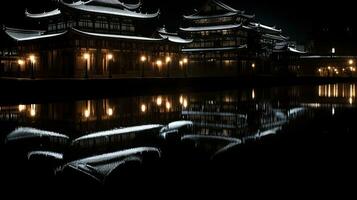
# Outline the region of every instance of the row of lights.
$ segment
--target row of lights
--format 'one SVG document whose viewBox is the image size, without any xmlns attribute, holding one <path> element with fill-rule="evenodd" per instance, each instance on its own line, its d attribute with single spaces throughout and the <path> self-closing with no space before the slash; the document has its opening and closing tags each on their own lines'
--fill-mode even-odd
<svg viewBox="0 0 357 200">
<path fill-rule="evenodd" d="M 89 53 L 85 53 L 84 52 L 83 57 L 85 60 L 89 60 L 90 58 L 90 54 Z M 112 60 L 114 58 L 113 54 L 107 54 L 106 57 L 108 60 Z"/>
<path fill-rule="evenodd" d="M 28 58 L 28 60 L 32 63 L 30 64 L 35 64 L 36 62 L 36 57 L 34 55 L 30 55 Z M 25 64 L 25 60 L 21 59 L 17 59 L 19 60 L 17 61 L 20 66 L 24 65 Z"/>
<path fill-rule="evenodd" d="M 319 68 L 318 71 L 320 73 L 324 73 L 322 72 L 326 71 L 332 72 L 338 75 L 341 72 L 335 67 L 328 66 L 326 70 L 326 68 Z M 347 68 L 343 68 L 342 71 L 344 72 L 348 71 L 348 70 L 352 72 L 356 72 L 356 67 L 349 67 Z"/>
<path fill-rule="evenodd" d="M 185 108 L 187 108 L 188 104 L 188 102 L 187 98 L 186 98 L 182 96 L 181 95 L 179 99 L 180 105 L 181 105 Z M 157 102 L 155 102 L 157 106 L 161 106 L 163 104 L 163 100 L 162 97 L 158 97 L 155 101 Z M 171 110 L 172 106 L 171 102 L 167 100 L 165 104 L 165 106 L 167 110 Z M 141 112 L 145 113 L 147 110 L 147 105 L 145 104 L 141 104 L 140 108 Z"/>
<path fill-rule="evenodd" d="M 189 59 L 185 58 L 179 61 L 180 65 L 185 64 L 189 63 L 188 62 L 188 60 Z M 143 55 L 139 57 L 141 62 L 145 62 L 149 59 L 145 56 Z M 84 52 L 83 57 L 85 60 L 89 60 L 90 59 L 90 55 L 89 53 L 85 53 Z M 172 63 L 172 58 L 169 56 L 168 55 L 165 59 L 166 64 L 170 63 L 171 61 Z M 161 66 L 163 65 L 163 61 L 159 59 L 157 60 L 155 61 L 157 62 L 155 62 L 157 66 Z M 113 54 L 107 54 L 106 58 L 109 60 L 113 60 L 114 58 Z"/>
<path fill-rule="evenodd" d="M 188 104 L 188 100 L 182 96 L 180 96 L 180 100 L 179 100 L 181 105 L 185 108 L 187 108 Z M 114 112 L 113 108 L 108 108 L 106 112 L 107 115 L 109 116 L 113 116 Z M 156 104 L 159 106 L 161 106 L 163 102 L 162 97 L 158 97 L 156 100 Z M 84 110 L 84 116 L 85 118 L 89 118 L 90 116 L 90 111 L 91 110 L 88 109 Z M 145 113 L 147 111 L 147 107 L 146 104 L 142 104 L 140 108 L 141 110 L 141 112 Z M 166 101 L 165 106 L 167 110 L 170 110 L 172 108 L 172 104 L 168 101 Z"/>
<path fill-rule="evenodd" d="M 346 72 L 346 69 L 351 71 L 352 72 L 356 72 L 356 67 L 352 66 L 354 64 L 354 60 L 350 59 L 347 62 L 349 66 L 349 67 L 341 69 L 343 70 L 341 71 Z M 333 71 L 334 73 L 338 75 L 340 73 L 338 69 L 335 67 L 328 66 L 327 69 L 329 71 Z M 318 68 L 318 72 L 321 73 L 325 71 L 326 69 L 326 68 Z"/>
<path fill-rule="evenodd" d="M 31 117 L 35 117 L 36 115 L 36 106 L 35 104 L 31 104 L 30 107 L 29 113 Z M 19 112 L 23 112 L 26 111 L 27 107 L 26 105 L 19 105 L 18 108 Z"/>
<path fill-rule="evenodd" d="M 114 109 L 112 108 L 108 108 L 106 112 L 106 114 L 110 117 L 114 115 Z M 84 116 L 85 118 L 89 118 L 91 114 L 90 110 L 89 109 L 85 109 L 87 110 L 84 110 Z"/>
</svg>

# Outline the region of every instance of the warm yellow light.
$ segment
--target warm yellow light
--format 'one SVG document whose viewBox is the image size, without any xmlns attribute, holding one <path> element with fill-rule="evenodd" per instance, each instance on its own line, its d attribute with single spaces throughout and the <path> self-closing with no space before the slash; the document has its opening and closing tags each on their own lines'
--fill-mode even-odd
<svg viewBox="0 0 357 200">
<path fill-rule="evenodd" d="M 256 96 L 255 91 L 253 88 L 252 93 L 252 99 L 255 99 Z"/>
<path fill-rule="evenodd" d="M 183 107 L 186 108 L 187 108 L 188 104 L 188 103 L 187 99 L 184 99 L 183 102 Z"/>
<path fill-rule="evenodd" d="M 181 105 L 183 104 L 183 100 L 184 100 L 183 96 L 180 96 L 180 97 L 179 101 Z"/>
<path fill-rule="evenodd" d="M 85 53 L 83 56 L 84 59 L 89 60 L 90 58 L 90 54 L 89 53 Z"/>
<path fill-rule="evenodd" d="M 349 99 L 349 102 L 352 106 L 353 102 L 353 98 L 351 96 Z"/>
<path fill-rule="evenodd" d="M 113 54 L 108 54 L 107 57 L 108 60 L 112 60 L 113 58 Z"/>
<path fill-rule="evenodd" d="M 31 117 L 35 117 L 36 115 L 36 111 L 33 109 L 31 109 L 30 112 Z"/>
<path fill-rule="evenodd" d="M 29 58 L 30 61 L 33 65 L 36 61 L 36 59 L 34 55 L 30 55 Z"/>
<path fill-rule="evenodd" d="M 254 62 L 252 65 L 253 70 L 256 66 L 256 64 Z"/>
<path fill-rule="evenodd" d="M 142 104 L 141 107 L 141 112 L 145 113 L 147 109 L 146 105 L 144 104 Z"/>
<path fill-rule="evenodd" d="M 89 118 L 90 116 L 90 111 L 89 110 L 85 110 L 84 113 L 85 118 Z"/>
<path fill-rule="evenodd" d="M 161 60 L 157 60 L 156 63 L 157 66 L 160 67 L 161 67 L 163 63 L 162 62 Z"/>
<path fill-rule="evenodd" d="M 182 66 L 183 66 L 183 61 L 179 61 L 179 65 Z"/>
<path fill-rule="evenodd" d="M 163 105 L 162 104 L 162 97 L 158 97 L 156 101 L 156 104 L 159 106 Z"/>
<path fill-rule="evenodd" d="M 166 63 L 168 63 L 172 61 L 171 57 L 167 56 L 166 59 Z"/>
<path fill-rule="evenodd" d="M 108 108 L 107 113 L 108 116 L 113 116 L 114 112 L 112 108 Z"/>
<path fill-rule="evenodd" d="M 321 74 L 322 70 L 321 67 L 320 69 L 319 67 L 318 72 L 320 72 Z"/>
<path fill-rule="evenodd" d="M 170 110 L 171 108 L 171 103 L 170 102 L 166 102 L 166 106 L 167 110 Z"/>
<path fill-rule="evenodd" d="M 328 70 L 331 70 L 331 68 L 332 67 L 328 66 Z"/>
<path fill-rule="evenodd" d="M 24 65 L 25 63 L 25 61 L 21 59 L 19 59 L 18 62 L 19 65 Z"/>
<path fill-rule="evenodd" d="M 183 64 L 187 64 L 188 63 L 188 59 L 186 58 L 183 59 Z"/>
<path fill-rule="evenodd" d="M 31 117 L 35 117 L 36 115 L 36 106 L 37 105 L 33 104 L 32 103 L 30 111 L 30 115 Z"/>
<path fill-rule="evenodd" d="M 145 62 L 147 60 L 146 56 L 141 56 L 140 59 L 141 62 Z"/>
<path fill-rule="evenodd" d="M 348 62 L 349 65 L 353 65 L 354 63 L 354 62 L 351 58 Z"/>
<path fill-rule="evenodd" d="M 19 112 L 21 112 L 25 110 L 26 108 L 26 106 L 24 105 L 19 105 L 18 108 Z"/>
</svg>

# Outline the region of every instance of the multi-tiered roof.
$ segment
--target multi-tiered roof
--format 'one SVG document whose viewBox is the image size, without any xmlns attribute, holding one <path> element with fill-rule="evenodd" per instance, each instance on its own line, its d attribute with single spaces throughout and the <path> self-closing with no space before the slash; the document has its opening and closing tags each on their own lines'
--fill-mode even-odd
<svg viewBox="0 0 357 200">
<path fill-rule="evenodd" d="M 138 11 L 142 5 L 141 0 L 136 4 L 127 4 L 122 2 L 118 0 L 99 0 L 79 1 L 71 3 L 67 3 L 63 0 L 60 0 L 59 4 L 59 8 L 48 12 L 34 14 L 27 11 L 25 13 L 27 17 L 36 19 L 41 18 L 53 17 L 54 16 L 61 15 L 63 11 L 86 12 L 86 13 L 103 14 L 117 16 L 136 18 L 141 18 L 145 19 L 158 17 L 160 11 L 153 13 L 142 13 Z"/>
<path fill-rule="evenodd" d="M 17 42 L 25 41 L 36 40 L 61 36 L 68 34 L 77 34 L 90 37 L 108 38 L 112 39 L 127 40 L 150 41 L 169 41 L 175 43 L 187 43 L 191 40 L 185 40 L 177 36 L 156 33 L 158 27 L 150 26 L 150 28 L 145 27 L 145 23 L 152 23 L 153 21 L 157 21 L 160 11 L 158 10 L 152 13 L 141 13 L 142 5 L 141 1 L 135 4 L 128 4 L 118 0 L 94 0 L 84 1 L 80 0 L 72 3 L 68 3 L 63 0 L 59 0 L 57 8 L 48 12 L 38 13 L 31 13 L 26 10 L 25 14 L 27 18 L 38 21 L 44 21 L 49 24 L 53 21 L 52 23 L 62 23 L 65 28 L 60 29 L 55 31 L 51 30 L 44 31 L 5 28 L 4 32 Z M 95 16 L 103 16 L 107 17 L 104 23 L 109 23 L 110 20 L 114 19 L 116 26 L 122 26 L 113 18 L 121 19 L 121 21 L 130 20 L 128 23 L 133 27 L 130 32 L 126 33 L 110 28 L 111 24 L 105 24 L 108 30 L 96 30 L 93 26 L 93 22 L 87 22 L 91 27 L 82 27 L 72 20 L 82 20 L 84 19 L 74 19 L 72 18 L 83 15 Z M 149 33 L 142 33 L 136 29 L 145 30 Z M 136 24 L 135 20 L 141 22 Z M 88 17 L 88 19 L 93 19 L 93 17 Z M 65 20 L 71 20 L 73 21 L 63 21 Z"/>
</svg>

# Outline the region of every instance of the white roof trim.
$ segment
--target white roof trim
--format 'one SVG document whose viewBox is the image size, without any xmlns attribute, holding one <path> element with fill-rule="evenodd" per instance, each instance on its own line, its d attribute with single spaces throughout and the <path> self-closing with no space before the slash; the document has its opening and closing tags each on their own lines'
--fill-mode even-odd
<svg viewBox="0 0 357 200">
<path fill-rule="evenodd" d="M 104 137 L 108 137 L 116 135 L 125 134 L 133 132 L 140 132 L 149 130 L 153 130 L 157 128 L 160 129 L 164 126 L 160 125 L 154 124 L 152 125 L 144 125 L 140 126 L 130 127 L 119 129 L 115 129 L 113 130 L 100 132 L 91 134 L 75 139 L 72 143 L 74 144 L 80 141 L 85 140 L 99 138 Z"/>
<path fill-rule="evenodd" d="M 63 158 L 63 154 L 61 153 L 46 151 L 31 151 L 33 152 L 29 152 L 27 156 L 28 160 L 31 159 L 32 156 L 36 156 L 36 155 L 38 156 L 51 157 L 58 160 L 62 160 Z"/>
<path fill-rule="evenodd" d="M 212 2 L 221 7 L 229 11 L 234 12 L 239 12 L 239 11 L 229 6 L 218 0 L 212 0 Z"/>
<path fill-rule="evenodd" d="M 167 39 L 171 42 L 183 44 L 187 44 L 193 42 L 193 40 L 191 39 L 187 40 L 189 39 L 184 39 L 178 36 L 170 35 L 159 34 L 161 37 Z"/>
<path fill-rule="evenodd" d="M 214 48 L 199 48 L 195 49 L 197 48 L 191 49 L 182 49 L 182 52 L 196 52 L 213 51 L 222 51 L 235 50 L 244 49 L 248 47 L 247 45 L 242 45 L 240 46 L 234 47 L 230 47 Z"/>
<path fill-rule="evenodd" d="M 160 10 L 159 10 L 155 13 L 149 14 L 145 14 L 132 11 L 127 9 L 123 9 L 110 7 L 91 5 L 89 5 L 86 3 L 81 1 L 70 4 L 66 3 L 62 0 L 61 1 L 61 3 L 66 6 L 70 8 L 82 11 L 96 13 L 112 15 L 119 16 L 127 17 L 144 19 L 155 18 L 160 14 Z"/>
<path fill-rule="evenodd" d="M 5 31 L 6 34 L 13 39 L 17 41 L 25 41 L 41 39 L 55 37 L 63 35 L 67 33 L 67 31 L 61 32 L 62 33 L 48 34 L 44 34 L 44 32 L 42 31 L 36 31 L 17 29 L 12 29 L 6 28 Z"/>
<path fill-rule="evenodd" d="M 214 18 L 227 17 L 234 16 L 238 14 L 235 12 L 229 12 L 227 13 L 218 15 L 204 16 L 195 14 L 191 15 L 184 15 L 183 17 L 186 19 L 194 19 L 192 20 L 201 19 Z"/>
<path fill-rule="evenodd" d="M 25 127 L 20 127 L 13 131 L 8 135 L 7 134 L 6 140 L 7 142 L 10 141 L 21 139 L 35 138 L 52 137 L 65 139 L 69 139 L 69 137 L 63 134 L 58 133 L 54 132 L 41 130 L 33 128 Z"/>
<path fill-rule="evenodd" d="M 223 30 L 229 29 L 233 29 L 241 27 L 241 24 L 233 24 L 229 25 L 224 25 L 212 26 L 208 26 L 192 27 L 184 28 L 180 28 L 180 30 L 185 31 L 191 32 L 206 31 Z"/>
<path fill-rule="evenodd" d="M 110 34 L 94 33 L 82 31 L 74 28 L 72 28 L 74 31 L 79 33 L 82 34 L 90 36 L 98 37 L 102 37 L 118 39 L 131 40 L 151 41 L 162 41 L 166 39 L 164 38 L 152 38 L 146 37 L 134 36 L 122 35 Z"/>
<path fill-rule="evenodd" d="M 98 4 L 109 5 L 119 6 L 121 7 L 132 10 L 137 9 L 142 5 L 141 1 L 140 1 L 136 4 L 127 4 L 122 2 L 118 0 L 91 0 L 86 2 L 85 3 L 85 4 L 100 3 Z"/>
<path fill-rule="evenodd" d="M 58 9 L 57 9 L 47 12 L 34 14 L 30 13 L 26 10 L 25 13 L 26 17 L 31 18 L 36 18 L 34 19 L 43 18 L 50 17 L 60 15 L 61 13 L 62 12 Z"/>
<path fill-rule="evenodd" d="M 282 32 L 282 30 L 280 29 L 276 29 L 276 27 L 272 27 L 258 23 L 251 23 L 253 22 L 249 23 L 254 27 L 257 28 L 261 28 L 263 29 L 272 31 L 277 32 Z"/>
<path fill-rule="evenodd" d="M 108 162 L 115 160 L 120 160 L 121 158 L 125 158 L 129 156 L 134 156 L 139 154 L 141 155 L 147 152 L 157 152 L 161 157 L 161 153 L 157 148 L 149 147 L 136 147 L 138 148 L 134 148 L 120 151 L 104 154 L 91 157 L 85 158 L 78 160 L 73 161 L 67 164 L 67 165 L 71 165 L 88 164 L 95 165 L 99 163 Z"/>
<path fill-rule="evenodd" d="M 291 52 L 302 54 L 306 54 L 306 52 L 298 50 L 294 48 L 290 47 L 288 47 L 288 50 Z"/>
</svg>

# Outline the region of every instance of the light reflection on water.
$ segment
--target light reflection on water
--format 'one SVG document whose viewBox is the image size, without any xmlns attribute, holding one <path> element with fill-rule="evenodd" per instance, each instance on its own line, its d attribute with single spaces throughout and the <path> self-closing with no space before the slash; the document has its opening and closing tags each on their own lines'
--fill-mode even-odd
<svg viewBox="0 0 357 200">
<path fill-rule="evenodd" d="M 184 119 L 194 121 L 196 134 L 218 135 L 233 137 L 239 137 L 244 134 L 267 130 L 287 123 L 296 110 L 303 108 L 310 110 L 323 108 L 334 116 L 339 108 L 356 107 L 356 84 L 329 84 L 331 85 L 287 87 L 279 87 L 267 89 L 257 88 L 232 91 L 160 95 L 86 100 L 70 102 L 10 105 L 0 105 L 0 122 L 2 127 L 14 128 L 20 126 L 27 126 L 62 132 L 74 137 L 97 131 L 136 125 L 156 123 L 165 124 L 172 121 Z"/>
</svg>

